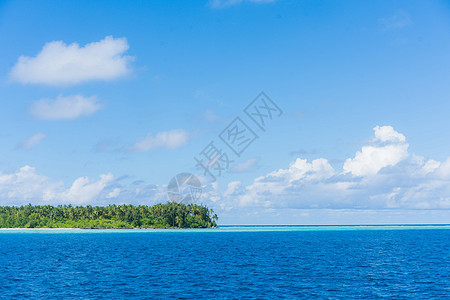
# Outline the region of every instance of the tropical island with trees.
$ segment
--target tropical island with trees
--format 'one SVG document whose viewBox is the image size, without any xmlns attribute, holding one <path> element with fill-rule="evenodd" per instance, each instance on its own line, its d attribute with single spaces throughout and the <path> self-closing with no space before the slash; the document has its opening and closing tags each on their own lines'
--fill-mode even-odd
<svg viewBox="0 0 450 300">
<path fill-rule="evenodd" d="M 216 221 L 219 219 L 213 210 L 201 205 L 191 204 L 186 205 L 172 202 L 150 206 L 141 205 L 137 206 L 122 204 L 124 205 L 92 206 L 76 206 L 68 205 L 50 206 L 52 205 L 38 206 L 28 205 L 19 207 L 13 206 L 0 206 L 0 228 L 67 228 L 100 229 L 153 228 L 212 228 L 217 226 Z"/>
</svg>

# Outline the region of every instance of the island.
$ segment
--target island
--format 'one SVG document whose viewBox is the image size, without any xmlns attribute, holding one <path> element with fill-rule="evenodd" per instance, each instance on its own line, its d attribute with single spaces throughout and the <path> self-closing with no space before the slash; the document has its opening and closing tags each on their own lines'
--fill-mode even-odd
<svg viewBox="0 0 450 300">
<path fill-rule="evenodd" d="M 217 226 L 216 222 L 218 218 L 214 211 L 202 205 L 190 204 L 186 205 L 172 202 L 150 206 L 141 205 L 135 206 L 129 204 L 101 206 L 80 206 L 64 205 L 54 206 L 48 205 L 42 206 L 38 205 L 34 206 L 30 204 L 25 206 L 0 206 L 0 228 L 67 228 L 100 229 L 153 228 L 212 228 Z"/>
</svg>

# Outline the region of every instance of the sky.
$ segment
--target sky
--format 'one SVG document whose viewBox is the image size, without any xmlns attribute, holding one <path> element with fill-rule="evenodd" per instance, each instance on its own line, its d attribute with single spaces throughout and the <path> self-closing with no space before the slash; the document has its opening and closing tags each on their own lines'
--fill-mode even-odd
<svg viewBox="0 0 450 300">
<path fill-rule="evenodd" d="M 67 1 L 0 1 L 0 200 L 0 205 L 52 204 L 95 205 L 122 204 L 149 205 L 168 201 L 167 184 L 179 173 L 193 174 L 201 183 L 202 194 L 195 202 L 213 208 L 219 216 L 219 224 L 392 224 L 449 223 L 450 215 L 450 1 L 381 1 L 205 0 L 201 1 Z"/>
</svg>

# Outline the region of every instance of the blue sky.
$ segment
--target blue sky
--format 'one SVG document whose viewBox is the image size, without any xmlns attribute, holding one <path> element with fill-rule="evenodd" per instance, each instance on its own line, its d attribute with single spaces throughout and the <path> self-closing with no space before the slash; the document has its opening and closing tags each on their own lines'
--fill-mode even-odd
<svg viewBox="0 0 450 300">
<path fill-rule="evenodd" d="M 191 172 L 202 178 L 205 190 L 200 201 L 217 210 L 222 224 L 271 224 L 448 223 L 450 203 L 450 143 L 448 138 L 450 102 L 450 3 L 443 1 L 256 1 L 154 1 L 150 2 L 100 1 L 67 1 L 59 5 L 49 1 L 0 1 L 0 150 L 0 205 L 41 204 L 105 204 L 114 203 L 150 204 L 167 200 L 165 186 L 173 176 L 181 172 Z M 214 182 L 201 176 L 202 170 L 195 168 L 194 158 L 213 140 L 220 146 L 219 133 L 237 116 L 254 126 L 242 111 L 263 90 L 283 111 L 283 115 L 268 124 L 266 132 L 254 127 L 259 137 L 240 157 L 229 155 L 235 163 Z"/>
</svg>

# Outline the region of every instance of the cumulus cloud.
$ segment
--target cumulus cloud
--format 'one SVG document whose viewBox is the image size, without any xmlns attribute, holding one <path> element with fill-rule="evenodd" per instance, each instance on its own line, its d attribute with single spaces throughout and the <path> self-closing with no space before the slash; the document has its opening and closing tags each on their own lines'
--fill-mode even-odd
<svg viewBox="0 0 450 300">
<path fill-rule="evenodd" d="M 54 181 L 47 177 L 36 172 L 35 168 L 26 165 L 15 172 L 8 174 L 0 173 L 0 201 L 2 205 L 18 205 L 30 203 L 37 204 L 94 204 L 98 199 L 100 195 L 114 178 L 112 174 L 100 175 L 100 179 L 96 181 L 91 180 L 87 177 L 81 177 L 75 180 L 69 188 L 65 187 L 63 182 L 59 181 Z"/>
<path fill-rule="evenodd" d="M 218 182 L 209 183 L 203 186 L 200 202 L 214 209 L 226 218 L 233 219 L 237 216 L 243 220 L 257 220 L 257 215 L 266 216 L 278 214 L 284 211 L 326 211 L 325 215 L 333 217 L 331 211 L 336 210 L 336 215 L 343 214 L 339 222 L 344 222 L 347 212 L 353 214 L 357 210 L 361 212 L 359 222 L 363 223 L 363 217 L 378 216 L 377 210 L 389 211 L 390 216 L 399 220 L 395 211 L 437 210 L 441 211 L 450 210 L 450 157 L 442 161 L 428 159 L 408 152 L 408 144 L 406 138 L 390 126 L 376 126 L 372 139 L 344 163 L 343 169 L 335 169 L 326 158 L 319 158 L 309 161 L 298 157 L 286 167 L 270 172 L 247 183 L 237 180 L 230 182 L 221 189 Z M 91 204 L 104 205 L 109 203 L 154 204 L 167 201 L 167 185 L 151 184 L 139 180 L 126 185 L 109 174 L 102 175 L 96 181 L 82 176 L 67 187 L 61 182 L 52 180 L 36 172 L 34 168 L 26 166 L 16 172 L 4 174 L 0 172 L 0 205 L 37 204 Z"/>
<path fill-rule="evenodd" d="M 117 78 L 127 74 L 130 72 L 129 64 L 133 57 L 123 55 L 129 48 L 128 41 L 124 38 L 115 38 L 108 36 L 100 41 L 87 44 L 81 48 L 76 42 L 68 45 L 61 41 L 53 41 L 45 44 L 41 51 L 34 57 L 20 56 L 10 73 L 10 80 L 26 84 L 65 85 L 78 84 L 82 82 L 93 80 L 109 80 Z"/>
<path fill-rule="evenodd" d="M 258 4 L 275 2 L 277 0 L 210 0 L 209 2 L 209 6 L 214 9 L 219 9 L 226 8 L 232 6 L 238 5 L 245 2 L 252 3 L 256 3 Z"/>
<path fill-rule="evenodd" d="M 46 176 L 40 175 L 35 172 L 35 169 L 29 166 L 25 166 L 15 173 L 6 174 L 0 173 L 0 198 L 4 205 L 13 205 L 24 204 L 39 199 L 41 203 L 50 199 L 55 193 L 55 191 L 61 188 L 62 183 L 50 181 Z"/>
<path fill-rule="evenodd" d="M 156 136 L 149 134 L 144 138 L 129 147 L 128 150 L 132 152 L 146 152 L 150 150 L 158 148 L 175 149 L 180 147 L 186 144 L 189 138 L 189 135 L 186 131 L 179 129 L 173 130 L 157 133 Z"/>
<path fill-rule="evenodd" d="M 137 181 L 127 184 L 120 184 L 121 178 L 117 179 L 110 173 L 100 175 L 98 179 L 92 179 L 88 177 L 82 177 L 76 178 L 73 182 L 68 185 L 61 181 L 55 180 L 37 172 L 35 168 L 27 165 L 14 172 L 6 173 L 0 172 L 0 205 L 26 205 L 31 202 L 34 205 L 98 205 L 119 204 L 152 205 L 159 203 L 168 201 L 167 192 L 167 185 L 161 184 L 162 185 L 151 184 L 141 181 Z"/>
<path fill-rule="evenodd" d="M 96 96 L 86 97 L 79 95 L 73 95 L 64 97 L 60 95 L 55 99 L 41 99 L 32 104 L 30 108 L 30 113 L 37 118 L 43 120 L 71 120 L 92 114 L 102 108 L 102 106 L 99 102 Z"/>
<path fill-rule="evenodd" d="M 76 204 L 84 204 L 92 202 L 104 189 L 108 183 L 112 182 L 114 178 L 112 174 L 108 173 L 110 174 L 100 175 L 100 180 L 96 181 L 92 181 L 87 177 L 80 177 L 74 181 L 70 188 L 62 192 L 57 196 L 65 202 Z"/>
<path fill-rule="evenodd" d="M 362 150 L 357 152 L 354 158 L 348 158 L 345 162 L 343 168 L 345 173 L 351 173 L 357 176 L 372 175 L 378 173 L 382 168 L 395 165 L 408 156 L 408 146 L 405 136 L 397 132 L 390 126 L 376 126 L 374 129 L 375 132 L 374 145 L 370 145 L 362 147 Z"/>
<path fill-rule="evenodd" d="M 42 133 L 37 133 L 33 135 L 26 140 L 21 143 L 19 147 L 24 150 L 29 150 L 39 144 L 46 136 L 46 134 Z"/>
<path fill-rule="evenodd" d="M 242 191 L 243 187 L 241 182 L 239 181 L 231 181 L 227 186 L 227 188 L 223 194 L 223 196 L 227 197 L 230 196 L 234 196 L 239 195 Z"/>
<path fill-rule="evenodd" d="M 406 139 L 404 135 L 395 131 L 393 127 L 391 126 L 376 126 L 374 129 L 375 141 L 386 142 L 394 142 L 403 143 L 407 140 Z"/>
<path fill-rule="evenodd" d="M 361 150 L 356 152 L 355 156 L 346 160 L 341 171 L 334 169 L 326 159 L 320 158 L 310 161 L 299 158 L 292 162 L 288 168 L 276 170 L 253 180 L 252 184 L 244 185 L 238 181 L 231 182 L 224 192 L 220 193 L 221 203 L 226 203 L 225 207 L 259 207 L 265 209 L 284 209 L 288 208 L 309 209 L 450 209 L 450 159 L 440 162 L 422 157 L 408 152 L 408 144 L 404 135 L 396 131 L 390 126 L 376 126 L 374 130 L 374 136 L 369 145 L 364 145 Z"/>
</svg>

